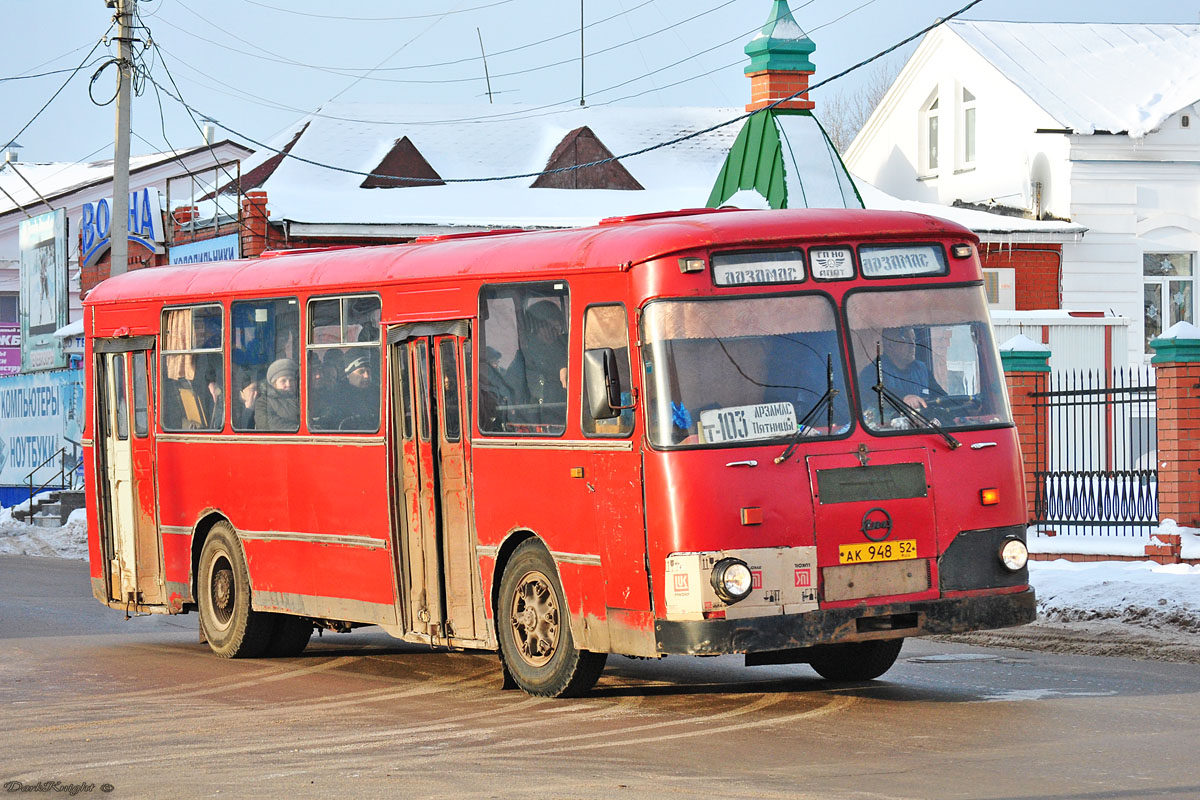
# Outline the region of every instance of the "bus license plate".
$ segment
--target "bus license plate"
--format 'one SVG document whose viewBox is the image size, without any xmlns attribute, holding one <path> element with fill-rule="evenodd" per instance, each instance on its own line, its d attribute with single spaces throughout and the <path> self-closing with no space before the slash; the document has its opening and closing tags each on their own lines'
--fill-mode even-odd
<svg viewBox="0 0 1200 800">
<path fill-rule="evenodd" d="M 883 561 L 896 561 L 917 558 L 916 540 L 901 540 L 885 542 L 844 545 L 839 546 L 839 563 L 844 564 L 852 564 Z"/>
</svg>

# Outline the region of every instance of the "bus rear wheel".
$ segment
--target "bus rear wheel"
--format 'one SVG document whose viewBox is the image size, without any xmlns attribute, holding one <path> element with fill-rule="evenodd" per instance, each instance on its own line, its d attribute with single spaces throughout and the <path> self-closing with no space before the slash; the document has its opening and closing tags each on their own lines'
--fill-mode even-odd
<svg viewBox="0 0 1200 800">
<path fill-rule="evenodd" d="M 211 649 L 223 658 L 253 658 L 265 654 L 277 623 L 271 614 L 252 611 L 250 584 L 242 549 L 232 526 L 222 520 L 212 527 L 201 551 L 198 580 L 198 601 L 201 624 Z"/>
<path fill-rule="evenodd" d="M 266 647 L 265 654 L 272 657 L 292 657 L 300 655 L 306 648 L 311 638 L 314 626 L 310 619 L 285 614 L 274 615 L 275 628 Z"/>
<path fill-rule="evenodd" d="M 507 676 L 529 695 L 548 697 L 578 697 L 594 685 L 604 668 L 606 654 L 579 650 L 574 643 L 570 628 L 566 603 L 553 561 L 539 541 L 528 540 L 517 547 L 501 578 L 497 608 L 497 625 L 501 660 Z"/>
<path fill-rule="evenodd" d="M 903 645 L 903 638 L 868 641 L 817 646 L 809 660 L 810 666 L 823 677 L 832 681 L 867 681 L 880 677 L 893 666 Z"/>
</svg>

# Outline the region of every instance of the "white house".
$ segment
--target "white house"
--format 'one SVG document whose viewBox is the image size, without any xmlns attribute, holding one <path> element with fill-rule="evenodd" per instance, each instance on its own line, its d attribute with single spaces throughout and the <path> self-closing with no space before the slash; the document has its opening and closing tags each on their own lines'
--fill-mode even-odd
<svg viewBox="0 0 1200 800">
<path fill-rule="evenodd" d="M 1063 218 L 1088 229 L 1086 238 L 1064 244 L 1059 293 L 1062 309 L 1114 312 L 1135 321 L 1129 339 L 1131 358 L 1141 360 L 1149 339 L 1179 320 L 1195 322 L 1195 279 L 1200 240 L 1200 26 L 1193 24 L 1095 24 L 952 21 L 928 33 L 844 156 L 850 171 L 888 193 L 905 199 L 1002 209 L 1040 219 Z"/>
</svg>

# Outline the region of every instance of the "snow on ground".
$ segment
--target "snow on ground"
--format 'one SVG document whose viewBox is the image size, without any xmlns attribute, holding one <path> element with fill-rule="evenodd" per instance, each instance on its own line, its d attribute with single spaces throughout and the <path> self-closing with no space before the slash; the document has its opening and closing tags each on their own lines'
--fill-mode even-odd
<svg viewBox="0 0 1200 800">
<path fill-rule="evenodd" d="M 1061 560 L 1030 562 L 1030 580 L 1038 595 L 1039 623 L 1098 623 L 1106 626 L 1116 624 L 1131 632 L 1162 633 L 1194 639 L 1200 646 L 1200 565 L 1161 565 L 1151 562 L 1097 562 L 1077 563 Z M 0 554 L 87 559 L 85 512 L 81 509 L 73 513 L 67 524 L 60 528 L 41 528 L 13 520 L 12 509 L 0 509 Z M 1179 530 L 1195 536 L 1188 528 Z"/>
</svg>

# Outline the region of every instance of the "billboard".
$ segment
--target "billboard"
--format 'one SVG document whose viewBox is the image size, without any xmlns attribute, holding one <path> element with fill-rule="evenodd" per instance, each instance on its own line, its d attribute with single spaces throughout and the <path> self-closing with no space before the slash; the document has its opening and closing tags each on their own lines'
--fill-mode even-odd
<svg viewBox="0 0 1200 800">
<path fill-rule="evenodd" d="M 155 253 L 163 253 L 164 230 L 158 190 L 154 187 L 146 187 L 129 193 L 128 241 L 140 244 Z M 80 262 L 84 267 L 94 264 L 111 246 L 112 201 L 107 198 L 82 205 L 80 223 Z"/>
<path fill-rule="evenodd" d="M 49 458 L 54 462 L 42 468 L 33 476 L 35 485 L 47 479 L 59 469 L 59 460 L 53 458 L 60 448 L 64 448 L 68 472 L 78 472 L 81 464 L 80 446 L 83 424 L 83 372 L 79 370 L 62 370 L 0 378 L 0 485 L 15 486 L 25 484 L 28 474 Z"/>
<path fill-rule="evenodd" d="M 59 209 L 21 221 L 19 231 L 20 259 L 20 323 L 22 371 L 27 372 L 63 368 L 66 364 L 61 340 L 53 334 L 68 323 L 68 269 L 67 220 L 65 210 Z"/>
</svg>

